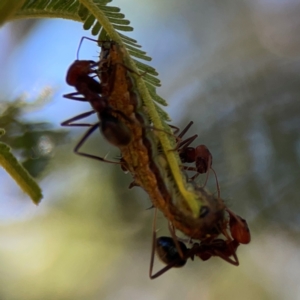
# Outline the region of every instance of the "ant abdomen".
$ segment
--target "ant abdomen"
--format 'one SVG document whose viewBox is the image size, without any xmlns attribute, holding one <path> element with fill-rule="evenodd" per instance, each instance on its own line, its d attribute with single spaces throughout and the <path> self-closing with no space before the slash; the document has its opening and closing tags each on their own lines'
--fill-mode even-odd
<svg viewBox="0 0 300 300">
<path fill-rule="evenodd" d="M 247 223 L 246 220 L 235 214 L 231 213 L 231 210 L 229 213 L 230 216 L 229 221 L 229 226 L 232 237 L 240 243 L 243 244 L 247 244 L 250 242 L 251 238 L 251 236 L 249 228 Z"/>
<path fill-rule="evenodd" d="M 132 137 L 132 133 L 128 127 L 121 121 L 120 121 L 115 117 L 108 113 L 108 115 L 104 111 L 101 115 L 101 131 L 104 136 L 112 145 L 117 146 L 124 146 L 128 145 L 131 141 Z"/>
<path fill-rule="evenodd" d="M 186 264 L 186 259 L 181 258 L 181 257 L 177 249 L 174 241 L 173 238 L 169 237 L 160 237 L 156 239 L 156 252 L 161 261 L 167 265 L 171 263 L 176 261 L 176 263 L 172 266 L 177 268 L 182 267 Z M 187 252 L 188 250 L 184 243 L 178 240 L 178 244 L 183 254 Z"/>
</svg>

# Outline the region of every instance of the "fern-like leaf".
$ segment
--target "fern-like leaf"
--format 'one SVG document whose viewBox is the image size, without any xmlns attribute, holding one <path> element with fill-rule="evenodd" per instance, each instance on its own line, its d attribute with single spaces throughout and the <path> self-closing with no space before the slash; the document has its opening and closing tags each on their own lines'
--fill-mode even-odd
<svg viewBox="0 0 300 300">
<path fill-rule="evenodd" d="M 103 0 L 27 0 L 21 9 L 17 11 L 14 18 L 29 17 L 60 17 L 83 22 L 85 29 L 90 29 L 92 34 L 99 34 L 98 40 L 105 40 L 101 38 L 109 35 L 109 38 L 119 44 L 123 50 L 125 65 L 133 71 L 132 75 L 135 77 L 136 87 L 154 127 L 163 130 L 156 133 L 168 163 L 171 172 L 179 192 L 195 216 L 198 216 L 200 209 L 200 204 L 195 199 L 196 196 L 191 187 L 187 188 L 186 180 L 183 178 L 179 163 L 179 158 L 175 151 L 170 151 L 174 145 L 174 139 L 172 139 L 172 132 L 165 122 L 169 119 L 168 115 L 156 104 L 156 102 L 163 105 L 167 104 L 164 100 L 156 94 L 155 86 L 160 86 L 160 81 L 156 78 L 157 73 L 153 68 L 135 60 L 133 60 L 129 54 L 137 58 L 149 61 L 150 59 L 140 47 L 135 40 L 122 34 L 118 31 L 131 31 L 133 28 L 129 26 L 129 22 L 117 7 L 106 5 L 111 1 Z M 142 76 L 135 75 L 140 73 Z"/>
<path fill-rule="evenodd" d="M 137 41 L 125 35 L 120 33 L 120 31 L 133 31 L 129 20 L 125 19 L 125 15 L 121 13 L 119 8 L 114 6 L 107 6 L 112 0 L 74 0 L 26 0 L 20 10 L 18 10 L 11 19 L 24 18 L 55 17 L 59 17 L 83 22 L 83 28 L 87 30 L 91 30 L 91 34 L 95 36 L 98 35 L 98 39 L 102 40 L 104 30 L 103 30 L 103 22 L 97 18 L 95 11 L 101 12 L 115 31 L 130 55 L 139 59 L 147 61 L 152 60 L 141 48 Z M 167 105 L 166 101 L 157 95 L 154 86 L 160 86 L 160 81 L 157 77 L 158 73 L 154 68 L 135 59 L 132 61 L 135 63 L 139 73 L 144 74 L 143 78 L 149 90 L 149 92 L 154 101 L 165 106 Z M 165 121 L 171 120 L 165 112 L 163 115 Z M 110 34 L 110 38 L 114 39 Z"/>
</svg>

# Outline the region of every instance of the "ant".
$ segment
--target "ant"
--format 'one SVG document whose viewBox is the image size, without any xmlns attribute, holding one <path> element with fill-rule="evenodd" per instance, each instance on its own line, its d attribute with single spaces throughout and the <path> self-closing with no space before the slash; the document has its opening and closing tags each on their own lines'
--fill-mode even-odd
<svg viewBox="0 0 300 300">
<path fill-rule="evenodd" d="M 103 84 L 97 81 L 89 75 L 97 72 L 94 68 L 102 62 L 96 62 L 89 60 L 80 60 L 76 59 L 67 72 L 66 80 L 68 84 L 76 88 L 77 92 L 64 95 L 64 97 L 72 100 L 89 102 L 94 110 L 83 113 L 65 121 L 60 125 L 65 126 L 75 126 L 90 127 L 89 129 L 74 148 L 74 152 L 80 155 L 111 163 L 115 163 L 119 164 L 119 162 L 110 161 L 100 157 L 81 152 L 79 150 L 89 136 L 99 127 L 105 138 L 112 144 L 118 147 L 126 146 L 131 142 L 132 136 L 131 132 L 127 126 L 114 115 L 118 115 L 129 122 L 132 122 L 127 116 L 120 111 L 112 108 L 108 103 L 109 93 L 104 93 Z M 72 123 L 87 117 L 97 112 L 100 121 L 94 124 L 84 123 Z M 80 43 L 81 45 L 83 39 L 87 37 L 83 37 Z"/>
<path fill-rule="evenodd" d="M 158 277 L 173 267 L 178 268 L 184 266 L 189 258 L 193 260 L 195 256 L 199 257 L 201 260 L 205 261 L 214 256 L 218 256 L 232 265 L 238 266 L 239 262 L 236 253 L 237 248 L 241 244 L 247 244 L 251 241 L 250 231 L 246 221 L 225 206 L 224 210 L 229 214 L 229 221 L 219 222 L 215 224 L 216 234 L 210 234 L 205 238 L 200 240 L 200 243 L 193 243 L 192 247 L 188 249 L 182 239 L 180 239 L 176 236 L 175 229 L 170 220 L 169 221 L 169 229 L 172 237 L 164 237 L 156 238 L 156 228 L 157 208 L 155 208 L 154 215 L 152 233 L 152 247 L 149 272 L 149 277 L 153 279 Z M 155 251 L 162 262 L 166 264 L 166 266 L 153 275 L 152 272 L 153 270 Z M 220 234 L 224 234 L 225 240 L 216 237 Z M 228 224 L 230 233 L 228 233 L 227 226 Z M 191 242 L 191 238 L 187 241 Z"/>
<path fill-rule="evenodd" d="M 190 179 L 193 180 L 201 173 L 207 173 L 206 179 L 204 185 L 205 186 L 207 182 L 210 168 L 212 170 L 215 176 L 218 193 L 218 198 L 220 198 L 220 190 L 218 182 L 216 173 L 212 167 L 212 156 L 208 148 L 204 145 L 200 145 L 195 148 L 191 147 L 187 147 L 199 136 L 195 135 L 183 141 L 180 140 L 193 124 L 192 120 L 182 131 L 177 137 L 178 144 L 177 146 L 177 150 L 179 153 L 180 158 L 183 163 L 188 163 L 195 162 L 197 168 L 185 167 L 186 170 L 190 170 L 197 171 L 197 174 Z M 246 220 L 237 215 L 232 211 L 229 208 L 224 209 L 228 212 L 229 216 L 229 225 L 231 234 L 233 238 L 242 244 L 247 244 L 251 241 L 250 231 L 248 226 Z M 180 130 L 177 127 L 171 126 L 174 128 L 178 131 Z"/>
<path fill-rule="evenodd" d="M 77 91 L 63 96 L 72 100 L 91 102 L 93 110 L 79 115 L 67 120 L 60 125 L 65 126 L 85 126 L 90 128 L 78 143 L 74 149 L 75 153 L 91 158 L 110 163 L 121 164 L 122 169 L 128 171 L 128 165 L 124 159 L 120 162 L 107 160 L 101 157 L 79 152 L 80 147 L 98 126 L 105 138 L 112 144 L 118 147 L 124 147 L 121 151 L 125 151 L 124 146 L 128 146 L 131 141 L 133 141 L 135 133 L 131 126 L 128 126 L 114 115 L 118 115 L 124 120 L 131 124 L 135 122 L 143 129 L 160 130 L 148 125 L 145 121 L 145 117 L 136 111 L 141 105 L 136 94 L 131 90 L 133 82 L 126 74 L 117 70 L 117 65 L 139 76 L 143 76 L 145 73 L 139 74 L 127 67 L 119 58 L 119 54 L 115 47 L 110 47 L 115 44 L 115 42 L 101 42 L 102 48 L 99 62 L 88 60 L 75 60 L 68 70 L 66 80 L 68 84 L 75 87 Z M 87 117 L 97 112 L 100 120 L 97 124 L 77 123 L 74 122 Z M 119 102 L 123 103 L 122 99 L 129 96 L 129 105 L 123 104 L 120 107 Z M 97 81 L 90 75 L 97 74 L 101 81 L 101 83 Z M 134 119 L 129 117 L 134 113 Z M 119 104 L 119 110 L 111 107 L 118 107 Z M 82 42 L 85 37 L 81 39 L 80 46 Z M 86 38 L 93 41 L 100 42 L 92 39 Z"/>
<path fill-rule="evenodd" d="M 220 189 L 216 173 L 212 166 L 212 156 L 208 148 L 204 145 L 200 145 L 194 148 L 189 146 L 198 136 L 197 134 L 182 141 L 181 140 L 185 134 L 193 124 L 192 120 L 181 132 L 177 137 L 177 145 L 175 150 L 177 150 L 182 163 L 190 163 L 195 162 L 196 167 L 188 167 L 184 166 L 185 171 L 186 170 L 194 171 L 198 172 L 190 179 L 192 181 L 201 174 L 206 173 L 206 178 L 203 187 L 205 187 L 207 183 L 209 175 L 210 170 L 212 170 L 215 176 L 218 194 L 218 198 L 220 198 Z M 174 126 L 170 126 L 175 129 L 175 135 L 180 129 Z"/>
<path fill-rule="evenodd" d="M 192 259 L 196 256 L 203 260 L 207 260 L 212 256 L 218 256 L 230 263 L 237 266 L 239 265 L 238 259 L 236 255 L 236 250 L 240 243 L 239 240 L 230 237 L 227 231 L 227 221 L 216 224 L 216 232 L 208 235 L 202 239 L 200 243 L 194 243 L 192 248 L 188 249 L 181 239 L 176 236 L 175 229 L 171 221 L 169 219 L 169 229 L 172 237 L 166 237 L 156 238 L 156 230 L 157 208 L 154 209 L 154 217 L 152 227 L 152 247 L 149 272 L 149 277 L 152 279 L 156 278 L 164 273 L 173 267 L 180 267 L 184 266 L 188 258 Z M 167 266 L 162 269 L 153 275 L 152 272 L 153 270 L 155 251 L 158 256 Z M 220 239 L 216 237 L 221 233 L 225 236 L 226 240 Z M 233 259 L 229 257 L 233 255 Z M 235 230 L 235 224 L 233 229 Z"/>
<path fill-rule="evenodd" d="M 210 242 L 204 243 L 194 243 L 191 248 L 187 248 L 183 242 L 178 240 L 177 242 L 183 255 L 181 256 L 176 245 L 173 238 L 161 236 L 155 240 L 155 247 L 156 253 L 162 262 L 167 265 L 159 271 L 152 275 L 153 261 L 151 261 L 149 275 L 151 279 L 154 279 L 165 273 L 167 271 L 172 268 L 179 268 L 184 266 L 189 258 L 193 261 L 195 256 L 200 258 L 201 260 L 205 261 L 209 259 L 213 256 L 217 256 L 221 258 L 231 264 L 235 266 L 239 266 L 239 261 L 237 256 L 236 251 L 240 243 L 236 239 L 231 240 L 215 239 Z"/>
<path fill-rule="evenodd" d="M 118 147 L 127 146 L 132 140 L 132 130 L 114 115 L 118 115 L 129 123 L 134 121 L 121 111 L 113 108 L 109 103 L 111 99 L 111 94 L 119 88 L 114 86 L 117 79 L 121 82 L 126 81 L 124 78 L 116 78 L 121 75 L 116 73 L 116 65 L 120 65 L 124 68 L 131 72 L 135 72 L 122 63 L 118 62 L 111 64 L 110 59 L 110 45 L 114 43 L 113 41 L 99 41 L 87 37 L 83 37 L 80 42 L 77 53 L 78 58 L 79 49 L 82 43 L 83 39 L 86 39 L 100 43 L 102 47 L 101 52 L 100 61 L 96 62 L 91 60 L 75 60 L 69 68 L 66 78 L 66 82 L 70 85 L 75 87 L 77 92 L 67 94 L 63 97 L 73 100 L 90 102 L 93 110 L 79 115 L 65 121 L 60 125 L 65 126 L 74 126 L 91 127 L 74 148 L 74 152 L 80 155 L 91 158 L 110 163 L 119 164 L 126 169 L 125 162 L 110 161 L 101 157 L 79 152 L 79 148 L 83 145 L 87 138 L 99 127 L 105 138 L 112 144 Z M 72 123 L 79 120 L 87 117 L 95 113 L 98 113 L 99 122 L 95 124 L 83 123 Z M 101 78 L 101 83 L 97 81 L 91 76 L 93 74 L 97 75 Z M 143 74 L 136 74 L 142 77 Z"/>
</svg>

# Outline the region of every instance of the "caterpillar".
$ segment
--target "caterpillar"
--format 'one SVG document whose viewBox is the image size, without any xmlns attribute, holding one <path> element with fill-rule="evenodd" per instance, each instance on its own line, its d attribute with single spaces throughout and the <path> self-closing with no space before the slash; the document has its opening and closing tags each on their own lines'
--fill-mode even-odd
<svg viewBox="0 0 300 300">
<path fill-rule="evenodd" d="M 135 183 L 143 188 L 148 194 L 155 207 L 159 209 L 172 224 L 177 229 L 192 238 L 202 240 L 209 237 L 218 235 L 217 224 L 224 221 L 224 202 L 193 183 L 188 181 L 186 175 L 181 171 L 179 158 L 175 151 L 159 152 L 158 149 L 161 145 L 158 134 L 166 134 L 163 132 L 156 133 L 150 125 L 151 116 L 148 115 L 147 109 L 136 91 L 136 78 L 143 75 L 136 74 L 127 67 L 123 58 L 124 50 L 121 46 L 112 41 L 102 44 L 98 73 L 100 79 L 104 94 L 109 94 L 107 100 L 110 106 L 126 115 L 132 121 L 122 120 L 132 133 L 132 139 L 128 145 L 120 146 L 122 157 L 128 171 L 133 175 Z M 174 156 L 177 162 L 179 174 L 174 175 L 172 167 L 169 164 L 168 156 Z M 193 196 L 192 198 L 194 205 L 190 206 L 190 201 L 187 201 L 185 195 Z M 180 188 L 180 185 L 186 187 L 183 194 Z M 157 128 L 164 131 L 168 126 L 161 128 Z M 171 143 L 173 143 L 174 148 L 175 140 Z"/>
</svg>

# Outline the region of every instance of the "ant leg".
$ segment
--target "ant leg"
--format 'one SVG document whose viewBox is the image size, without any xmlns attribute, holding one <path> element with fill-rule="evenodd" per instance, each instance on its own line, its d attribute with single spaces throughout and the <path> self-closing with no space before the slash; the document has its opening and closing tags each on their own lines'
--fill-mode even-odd
<svg viewBox="0 0 300 300">
<path fill-rule="evenodd" d="M 185 140 L 178 143 L 178 145 L 177 149 L 180 149 L 181 151 L 187 148 L 198 136 L 197 134 L 193 135 L 192 137 L 188 138 Z M 183 147 L 182 148 L 182 149 L 179 148 Z"/>
<path fill-rule="evenodd" d="M 116 164 L 120 164 L 120 162 L 113 161 L 107 160 L 104 158 L 86 153 L 82 152 L 79 152 L 79 150 L 82 146 L 88 137 L 98 128 L 99 128 L 99 123 L 95 123 L 97 124 L 92 125 L 84 135 L 75 147 L 74 150 L 75 153 L 82 156 L 98 160 L 104 162 Z"/>
<path fill-rule="evenodd" d="M 233 255 L 234 259 L 232 259 L 222 253 L 221 251 L 215 250 L 213 254 L 218 256 L 227 262 L 235 266 L 238 266 L 239 265 L 239 261 L 235 251 L 232 252 L 232 257 Z"/>
<path fill-rule="evenodd" d="M 182 165 L 181 166 L 182 168 L 187 171 L 194 171 L 197 173 L 189 179 L 192 181 L 194 181 L 200 174 L 197 169 L 198 168 L 193 167 L 189 167 Z"/>
<path fill-rule="evenodd" d="M 81 97 L 79 97 L 79 95 L 83 95 L 78 92 L 74 92 L 72 93 L 71 93 L 63 95 L 63 97 L 71 100 L 82 101 L 87 102 L 89 101 L 85 98 Z"/>
<path fill-rule="evenodd" d="M 195 122 L 191 121 L 188 124 L 181 132 L 176 138 L 177 144 L 176 150 L 178 150 L 180 149 L 181 151 L 188 147 L 198 136 L 199 135 L 195 135 L 181 142 L 182 138 L 193 124 Z M 181 150 L 180 148 L 184 145 L 185 145 Z"/>
<path fill-rule="evenodd" d="M 237 266 L 239 265 L 239 261 L 236 253 L 237 247 L 239 246 L 239 242 L 236 246 L 235 248 L 232 244 L 232 242 L 237 242 L 235 241 L 236 240 L 232 241 L 229 245 L 232 255 L 234 258 L 235 264 L 232 264 Z"/>
<path fill-rule="evenodd" d="M 214 174 L 216 182 L 218 198 L 220 198 L 220 187 L 218 182 L 217 175 L 215 171 L 212 167 L 211 167 L 207 169 L 206 175 L 207 173 L 205 181 L 202 187 L 205 187 L 207 183 L 209 175 L 211 169 Z M 198 168 L 192 167 L 185 167 L 184 165 L 184 169 L 189 171 L 193 171 L 197 172 L 192 178 L 191 176 L 191 180 L 195 180 L 199 175 L 200 174 L 197 169 Z M 211 165 L 211 157 L 209 157 L 208 165 Z"/>
<path fill-rule="evenodd" d="M 180 135 L 176 137 L 177 144 L 176 148 L 171 150 L 172 151 L 178 151 L 179 153 L 179 154 L 185 150 L 198 136 L 196 133 L 194 136 L 193 134 L 193 136 L 182 141 L 181 140 L 182 135 L 181 137 Z"/>
<path fill-rule="evenodd" d="M 182 138 L 189 129 L 193 124 L 195 122 L 191 121 L 188 123 L 188 124 L 182 131 L 178 136 L 178 138 Z"/>
<path fill-rule="evenodd" d="M 73 122 L 87 117 L 97 112 L 93 110 L 92 111 L 86 112 L 69 119 L 61 123 L 61 126 L 70 127 L 77 127 L 75 126 L 82 127 L 89 127 L 93 126 L 93 124 L 85 123 L 76 123 L 74 124 Z"/>
<path fill-rule="evenodd" d="M 180 128 L 173 125 L 170 125 L 169 123 L 169 127 L 174 130 L 173 133 L 175 136 L 180 130 Z"/>
<path fill-rule="evenodd" d="M 157 272 L 153 275 L 152 274 L 152 270 L 151 268 L 151 273 L 149 273 L 150 279 L 154 279 L 157 278 L 175 266 L 176 266 L 181 259 L 182 258 L 177 258 L 179 259 L 176 259 Z"/>
<path fill-rule="evenodd" d="M 213 172 L 215 176 L 217 189 L 218 194 L 218 198 L 220 198 L 220 188 L 217 177 L 215 170 L 211 167 L 210 168 Z"/>
<path fill-rule="evenodd" d="M 245 222 L 244 224 L 242 220 L 241 217 L 237 216 L 237 214 L 235 214 L 232 210 L 227 207 L 225 209 L 231 217 L 232 217 L 244 228 L 249 227 L 246 225 L 245 227 Z"/>
<path fill-rule="evenodd" d="M 170 269 L 175 266 L 178 266 L 178 264 L 182 259 L 183 258 L 179 257 L 168 264 L 163 268 L 154 274 L 152 274 L 153 270 L 154 261 L 156 245 L 156 224 L 157 212 L 157 208 L 155 208 L 153 223 L 152 228 L 152 244 L 150 264 L 149 271 L 149 275 L 150 279 L 154 279 L 158 277 L 166 272 Z"/>
<path fill-rule="evenodd" d="M 229 235 L 226 229 L 226 225 L 225 227 L 223 226 L 219 227 L 221 226 L 217 226 L 218 229 L 220 233 L 222 233 L 228 241 L 231 241 L 232 239 Z"/>
<path fill-rule="evenodd" d="M 156 236 L 156 224 L 157 212 L 157 208 L 154 208 L 154 214 L 152 226 L 152 239 L 151 254 L 149 270 L 149 275 L 150 279 L 152 279 L 156 278 L 155 276 L 157 273 L 153 275 L 152 276 L 154 261 L 155 252 Z"/>
<path fill-rule="evenodd" d="M 169 230 L 173 239 L 174 242 L 177 250 L 181 258 L 183 259 L 184 257 L 181 247 L 179 246 L 178 239 L 176 235 L 175 230 L 173 224 L 172 225 L 170 221 L 168 224 Z"/>
<path fill-rule="evenodd" d="M 176 137 L 177 143 L 177 144 L 175 148 L 170 150 L 171 151 L 178 151 L 179 153 L 179 154 L 185 150 L 198 136 L 197 134 L 183 141 L 179 142 L 180 138 Z"/>
<path fill-rule="evenodd" d="M 210 169 L 212 168 L 209 167 L 208 169 L 206 173 L 207 174 L 206 177 L 205 181 L 203 185 L 203 187 L 205 187 L 207 183 L 209 175 Z M 212 165 L 211 164 L 211 157 L 209 157 L 208 164 L 208 166 Z"/>
<path fill-rule="evenodd" d="M 225 210 L 228 212 L 229 216 L 229 226 L 232 237 L 237 241 L 242 244 L 248 244 L 251 240 L 251 236 L 249 228 L 247 223 L 244 219 L 237 215 L 229 209 L 227 207 Z"/>
</svg>

